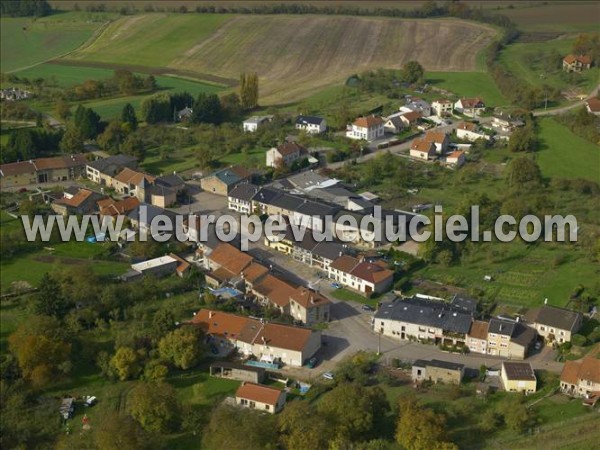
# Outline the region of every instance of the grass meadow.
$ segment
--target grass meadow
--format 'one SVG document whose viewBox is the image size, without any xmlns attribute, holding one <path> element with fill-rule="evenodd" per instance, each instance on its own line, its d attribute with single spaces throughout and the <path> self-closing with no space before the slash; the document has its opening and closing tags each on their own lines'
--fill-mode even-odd
<svg viewBox="0 0 600 450">
<path fill-rule="evenodd" d="M 79 47 L 89 40 L 99 28 L 111 18 L 114 14 L 94 14 L 69 12 L 56 14 L 42 18 L 2 18 L 0 29 L 0 52 L 2 56 L 2 72 L 9 72 L 58 57 Z"/>
<path fill-rule="evenodd" d="M 472 97 L 479 96 L 483 98 L 487 106 L 495 107 L 507 105 L 508 103 L 494 82 L 490 75 L 484 72 L 427 72 L 425 75 L 426 81 L 434 87 L 441 88 L 454 93 L 460 97 Z"/>
</svg>

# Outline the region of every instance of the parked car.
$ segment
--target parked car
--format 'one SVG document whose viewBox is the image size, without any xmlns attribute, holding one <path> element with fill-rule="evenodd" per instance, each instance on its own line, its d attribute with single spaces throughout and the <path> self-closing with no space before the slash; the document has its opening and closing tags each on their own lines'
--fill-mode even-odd
<svg viewBox="0 0 600 450">
<path fill-rule="evenodd" d="M 362 304 L 362 310 L 364 311 L 373 312 L 374 310 L 374 308 L 369 305 L 364 304 L 363 306 Z"/>
<path fill-rule="evenodd" d="M 312 357 L 314 358 L 310 358 L 307 363 L 307 367 L 311 369 L 316 367 L 318 361 L 316 357 Z"/>
<path fill-rule="evenodd" d="M 542 342 L 538 341 L 537 341 L 534 346 L 535 350 L 540 350 L 542 347 Z"/>
<path fill-rule="evenodd" d="M 333 380 L 334 378 L 334 377 L 333 373 L 329 372 L 326 372 L 322 374 L 322 377 L 328 380 Z"/>
<path fill-rule="evenodd" d="M 88 407 L 90 407 L 96 404 L 97 402 L 97 398 L 94 396 L 85 396 L 84 399 L 84 405 Z"/>
<path fill-rule="evenodd" d="M 335 282 L 331 283 L 331 286 L 336 289 L 341 289 L 342 287 L 339 283 Z"/>
</svg>

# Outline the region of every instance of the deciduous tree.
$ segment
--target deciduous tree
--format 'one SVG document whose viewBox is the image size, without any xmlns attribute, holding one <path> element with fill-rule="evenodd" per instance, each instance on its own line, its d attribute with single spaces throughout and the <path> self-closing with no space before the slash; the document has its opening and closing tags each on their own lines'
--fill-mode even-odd
<svg viewBox="0 0 600 450">
<path fill-rule="evenodd" d="M 161 339 L 159 343 L 159 352 L 161 357 L 180 369 L 186 370 L 197 365 L 203 355 L 203 346 L 201 342 L 202 335 L 199 328 L 192 326 L 185 326 L 171 332 Z"/>
<path fill-rule="evenodd" d="M 175 389 L 167 383 L 153 383 L 139 382 L 130 393 L 127 400 L 127 408 L 129 413 L 146 431 L 160 433 L 166 433 L 176 431 L 180 425 L 180 413 L 181 407 Z"/>
</svg>

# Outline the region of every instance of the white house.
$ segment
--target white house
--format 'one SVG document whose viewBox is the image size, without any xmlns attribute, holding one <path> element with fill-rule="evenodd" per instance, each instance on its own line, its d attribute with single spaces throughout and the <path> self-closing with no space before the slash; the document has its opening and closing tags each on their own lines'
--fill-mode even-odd
<svg viewBox="0 0 600 450">
<path fill-rule="evenodd" d="M 457 150 L 447 155 L 446 159 L 446 163 L 448 166 L 452 166 L 458 168 L 462 166 L 465 162 L 465 152 L 461 150 Z"/>
<path fill-rule="evenodd" d="M 385 132 L 397 134 L 400 133 L 404 129 L 405 125 L 404 121 L 402 120 L 403 112 L 397 112 L 385 118 L 384 128 Z"/>
<path fill-rule="evenodd" d="M 326 131 L 327 129 L 326 120 L 323 118 L 315 116 L 307 116 L 301 115 L 296 118 L 295 128 L 299 130 L 303 130 L 310 134 L 318 134 Z"/>
<path fill-rule="evenodd" d="M 236 392 L 235 396 L 237 405 L 273 414 L 277 413 L 283 409 L 286 401 L 286 392 L 268 386 L 247 382 L 243 382 Z"/>
<path fill-rule="evenodd" d="M 457 101 L 454 105 L 454 109 L 459 112 L 465 115 L 470 117 L 474 117 L 478 116 L 485 111 L 485 104 L 481 98 L 476 97 L 474 98 L 462 98 Z"/>
<path fill-rule="evenodd" d="M 276 147 L 272 148 L 266 152 L 266 165 L 269 167 L 276 167 L 279 165 L 290 166 L 295 161 L 308 154 L 307 150 L 302 146 L 294 142 L 287 142 Z"/>
<path fill-rule="evenodd" d="M 406 104 L 406 105 L 400 108 L 400 111 L 405 112 L 412 111 L 421 113 L 423 117 L 427 117 L 431 115 L 431 105 L 427 102 L 422 99 L 417 97 L 412 97 Z"/>
<path fill-rule="evenodd" d="M 477 124 L 470 122 L 463 122 L 458 125 L 456 131 L 457 138 L 473 142 L 480 139 L 490 140 L 490 136 L 486 134 L 481 131 Z"/>
<path fill-rule="evenodd" d="M 243 130 L 246 132 L 254 132 L 261 126 L 266 123 L 272 121 L 274 116 L 270 115 L 264 116 L 253 116 L 247 119 L 243 123 Z"/>
<path fill-rule="evenodd" d="M 442 132 L 428 131 L 422 139 L 427 142 L 431 142 L 435 145 L 435 149 L 436 153 L 440 154 L 444 154 L 447 150 L 449 144 L 449 140 L 448 135 Z"/>
<path fill-rule="evenodd" d="M 342 255 L 331 264 L 328 269 L 329 278 L 334 280 L 343 285 L 364 295 L 369 296 L 374 293 L 383 293 L 390 289 L 392 285 L 394 272 L 377 263 L 372 263 L 358 259 L 348 255 Z"/>
<path fill-rule="evenodd" d="M 454 108 L 453 102 L 447 99 L 439 99 L 432 102 L 431 107 L 437 116 L 441 117 L 451 115 Z"/>
<path fill-rule="evenodd" d="M 228 209 L 236 211 L 245 214 L 250 214 L 252 211 L 252 198 L 259 190 L 258 186 L 250 183 L 240 183 L 233 188 L 228 194 Z"/>
<path fill-rule="evenodd" d="M 384 122 L 381 117 L 373 116 L 369 116 L 365 117 L 360 117 L 356 119 L 346 133 L 346 138 L 371 141 L 383 137 L 384 133 Z"/>
<path fill-rule="evenodd" d="M 410 156 L 414 158 L 421 159 L 426 161 L 435 158 L 436 154 L 435 145 L 433 142 L 422 139 L 415 139 L 411 145 L 410 152 Z"/>
</svg>

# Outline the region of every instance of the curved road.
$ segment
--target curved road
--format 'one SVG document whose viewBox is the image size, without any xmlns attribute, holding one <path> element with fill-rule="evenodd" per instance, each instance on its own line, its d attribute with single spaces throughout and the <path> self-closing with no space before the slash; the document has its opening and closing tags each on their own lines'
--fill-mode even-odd
<svg viewBox="0 0 600 450">
<path fill-rule="evenodd" d="M 583 106 L 588 100 L 597 96 L 600 88 L 600 84 L 584 99 L 569 105 L 563 107 L 555 108 L 548 110 L 534 111 L 532 116 L 538 116 L 557 115 L 578 107 Z"/>
</svg>

